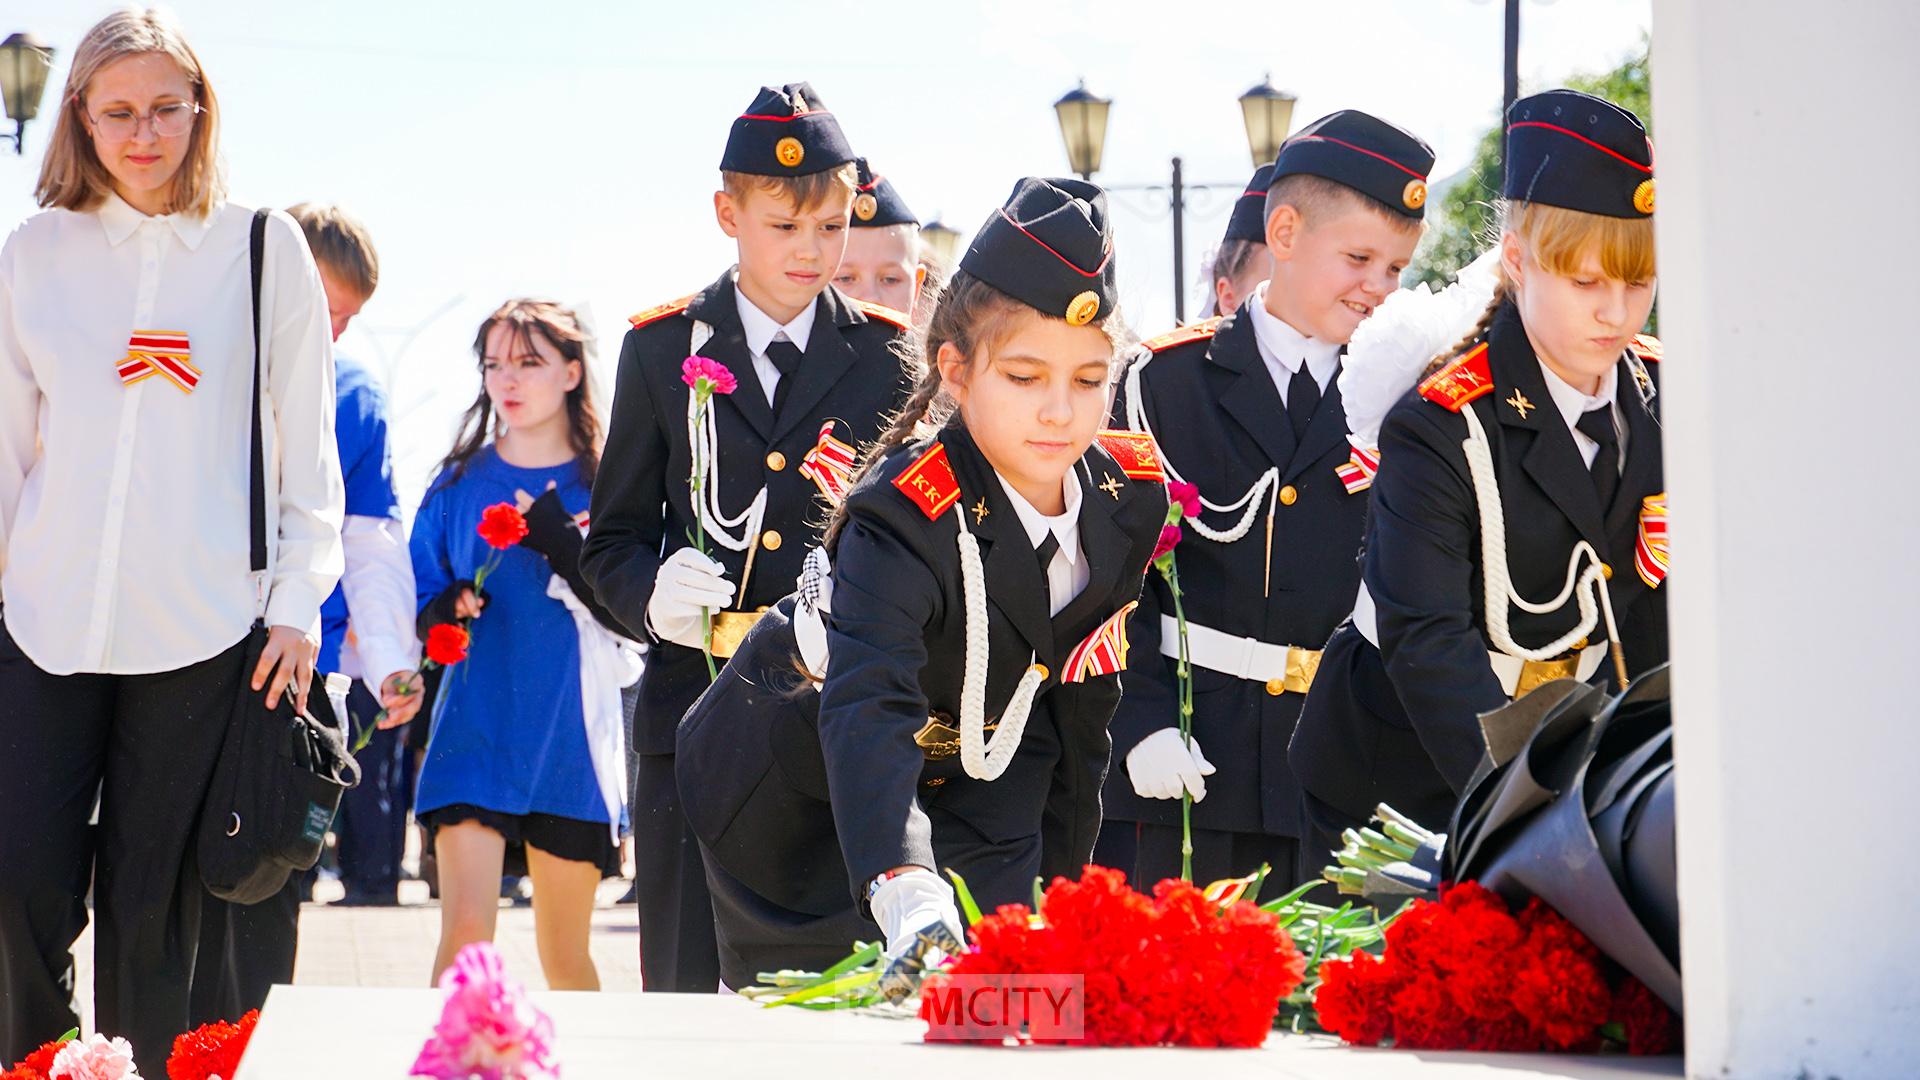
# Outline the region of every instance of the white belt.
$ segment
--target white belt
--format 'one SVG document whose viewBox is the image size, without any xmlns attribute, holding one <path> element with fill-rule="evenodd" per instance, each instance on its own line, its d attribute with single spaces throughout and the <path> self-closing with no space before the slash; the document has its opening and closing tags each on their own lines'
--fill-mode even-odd
<svg viewBox="0 0 1920 1080">
<path fill-rule="evenodd" d="M 1502 653 L 1489 651 L 1489 662 L 1505 693 L 1511 698 L 1521 697 L 1546 682 L 1569 677 L 1585 682 L 1595 674 L 1608 653 L 1608 644 L 1603 643 L 1582 648 L 1577 655 L 1556 660 L 1528 661 Z"/>
<path fill-rule="evenodd" d="M 1319 664 L 1320 652 L 1295 646 L 1270 644 L 1257 639 L 1233 635 L 1189 621 L 1187 625 L 1188 658 L 1193 664 L 1231 676 L 1265 683 L 1270 694 L 1277 695 L 1285 692 L 1306 693 Z M 1179 631 L 1177 619 L 1164 613 L 1160 618 L 1162 654 L 1177 659 L 1179 655 Z"/>
</svg>

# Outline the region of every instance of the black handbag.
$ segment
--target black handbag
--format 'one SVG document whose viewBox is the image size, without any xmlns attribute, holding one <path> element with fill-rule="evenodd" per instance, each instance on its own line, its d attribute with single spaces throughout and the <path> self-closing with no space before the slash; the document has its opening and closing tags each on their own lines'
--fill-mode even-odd
<svg viewBox="0 0 1920 1080">
<path fill-rule="evenodd" d="M 265 708 L 265 691 L 252 690 L 250 680 L 269 635 L 264 619 L 265 589 L 262 585 L 256 618 L 247 636 L 245 668 L 198 824 L 197 854 L 200 876 L 211 895 L 241 905 L 257 903 L 279 893 L 292 873 L 316 864 L 344 792 L 358 783 L 360 770 L 347 748 L 327 695 L 317 679 L 309 694 L 307 714 L 296 711 L 291 693 L 284 693 L 276 709 Z M 267 570 L 263 444 L 261 409 L 260 311 L 264 234 L 268 211 L 261 208 L 252 219 L 250 237 L 254 345 L 250 485 L 251 570 L 257 582 Z"/>
</svg>

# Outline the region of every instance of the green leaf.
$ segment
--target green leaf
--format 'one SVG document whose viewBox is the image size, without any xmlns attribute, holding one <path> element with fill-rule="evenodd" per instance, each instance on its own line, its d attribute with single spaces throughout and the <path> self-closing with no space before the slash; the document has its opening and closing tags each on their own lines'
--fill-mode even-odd
<svg viewBox="0 0 1920 1080">
<path fill-rule="evenodd" d="M 79 1029 L 76 1027 L 69 1030 L 54 1042 L 61 1043 L 76 1040 L 80 1034 Z"/>
<path fill-rule="evenodd" d="M 945 872 L 952 880 L 960 907 L 969 928 L 980 922 L 983 916 L 962 876 L 949 867 Z"/>
<path fill-rule="evenodd" d="M 819 977 L 823 981 L 835 978 L 853 969 L 877 961 L 882 949 L 881 943 L 875 942 L 856 947 L 855 951 L 822 973 Z"/>
<path fill-rule="evenodd" d="M 1032 908 L 1035 914 L 1040 912 L 1044 896 L 1044 891 L 1041 878 L 1037 876 L 1033 879 L 1032 896 Z"/>
<path fill-rule="evenodd" d="M 878 981 L 881 973 L 877 969 L 853 972 L 797 991 L 766 1003 L 768 1008 L 814 1000 L 872 984 Z"/>
</svg>

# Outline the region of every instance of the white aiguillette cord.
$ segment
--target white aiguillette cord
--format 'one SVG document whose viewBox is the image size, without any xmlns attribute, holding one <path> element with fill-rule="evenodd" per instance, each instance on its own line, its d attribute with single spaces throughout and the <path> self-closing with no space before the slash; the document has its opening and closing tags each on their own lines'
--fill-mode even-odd
<svg viewBox="0 0 1920 1080">
<path fill-rule="evenodd" d="M 993 781 L 1004 773 L 1020 743 L 1037 691 L 1049 674 L 1046 666 L 1032 662 L 1021 678 L 1002 713 L 998 727 L 990 743 L 985 736 L 985 701 L 989 654 L 989 633 L 984 572 L 977 540 L 967 528 L 964 512 L 955 515 L 964 591 L 966 652 L 960 711 L 960 753 L 963 770 L 974 779 Z"/>
<path fill-rule="evenodd" d="M 718 455 L 718 443 L 711 398 L 703 416 L 695 392 L 689 387 L 687 398 L 687 427 L 690 451 L 706 464 L 702 484 L 704 494 L 695 507 L 708 534 L 724 547 L 734 551 L 746 550 L 759 536 L 767 499 L 767 488 L 763 485 L 750 504 L 740 514 L 729 517 L 722 512 L 720 502 L 720 469 Z M 694 321 L 688 348 L 689 355 L 698 355 L 700 349 L 714 334 L 713 328 L 704 322 Z"/>
<path fill-rule="evenodd" d="M 1567 580 L 1558 595 L 1542 605 L 1526 601 L 1513 588 L 1507 556 L 1504 512 L 1488 438 L 1474 408 L 1469 404 L 1461 409 L 1470 433 L 1462 444 L 1471 474 L 1481 519 L 1483 568 L 1487 630 L 1492 643 L 1502 652 L 1528 661 L 1544 661 L 1561 655 L 1593 630 L 1600 617 L 1604 616 L 1617 678 L 1623 691 L 1628 680 L 1602 561 L 1588 541 L 1582 540 L 1571 551 Z M 1526 650 L 1510 636 L 1508 602 L 1533 614 L 1547 614 L 1562 609 L 1571 596 L 1577 596 L 1581 619 L 1573 629 L 1541 648 Z M 1581 566 L 1583 557 L 1589 561 L 1583 572 Z"/>
<path fill-rule="evenodd" d="M 1227 504 L 1217 504 L 1200 495 L 1203 508 L 1221 513 L 1243 512 L 1236 524 L 1225 531 L 1212 528 L 1197 517 L 1185 519 L 1200 536 L 1217 543 L 1231 544 L 1245 537 L 1250 530 L 1263 496 L 1268 503 L 1269 533 L 1277 505 L 1280 470 L 1272 466 L 1239 499 Z M 1169 479 L 1178 482 L 1186 482 L 1159 444 L 1147 416 L 1141 392 L 1141 373 L 1155 356 L 1150 350 L 1143 350 L 1143 354 L 1130 364 L 1126 376 L 1126 400 L 1128 425 L 1131 430 L 1148 434 L 1153 440 L 1157 455 Z"/>
</svg>

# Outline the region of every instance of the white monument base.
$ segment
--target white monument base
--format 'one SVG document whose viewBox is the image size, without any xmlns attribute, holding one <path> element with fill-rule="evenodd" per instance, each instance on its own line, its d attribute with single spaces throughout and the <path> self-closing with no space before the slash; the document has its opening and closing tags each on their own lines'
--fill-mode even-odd
<svg viewBox="0 0 1920 1080">
<path fill-rule="evenodd" d="M 1207 1069 L 1227 1069 L 1233 1076 L 1323 1080 L 1533 1080 L 1550 1077 L 1595 1080 L 1682 1076 L 1679 1057 L 1649 1058 L 1474 1054 L 1355 1049 L 1325 1037 L 1276 1034 L 1259 1050 L 1001 1048 L 923 1044 L 921 1022 L 855 1014 L 757 1006 L 740 998 L 705 995 L 533 992 L 530 998 L 553 1018 L 563 1076 L 570 1080 L 677 1078 L 779 1080 L 858 1077 L 985 1076 L 998 1080 L 1060 1080 L 1066 1074 L 1115 1079 L 1205 1075 Z M 444 995 L 433 989 L 406 990 L 281 985 L 273 988 L 236 1080 L 285 1080 L 404 1077 L 438 1017 Z"/>
</svg>

